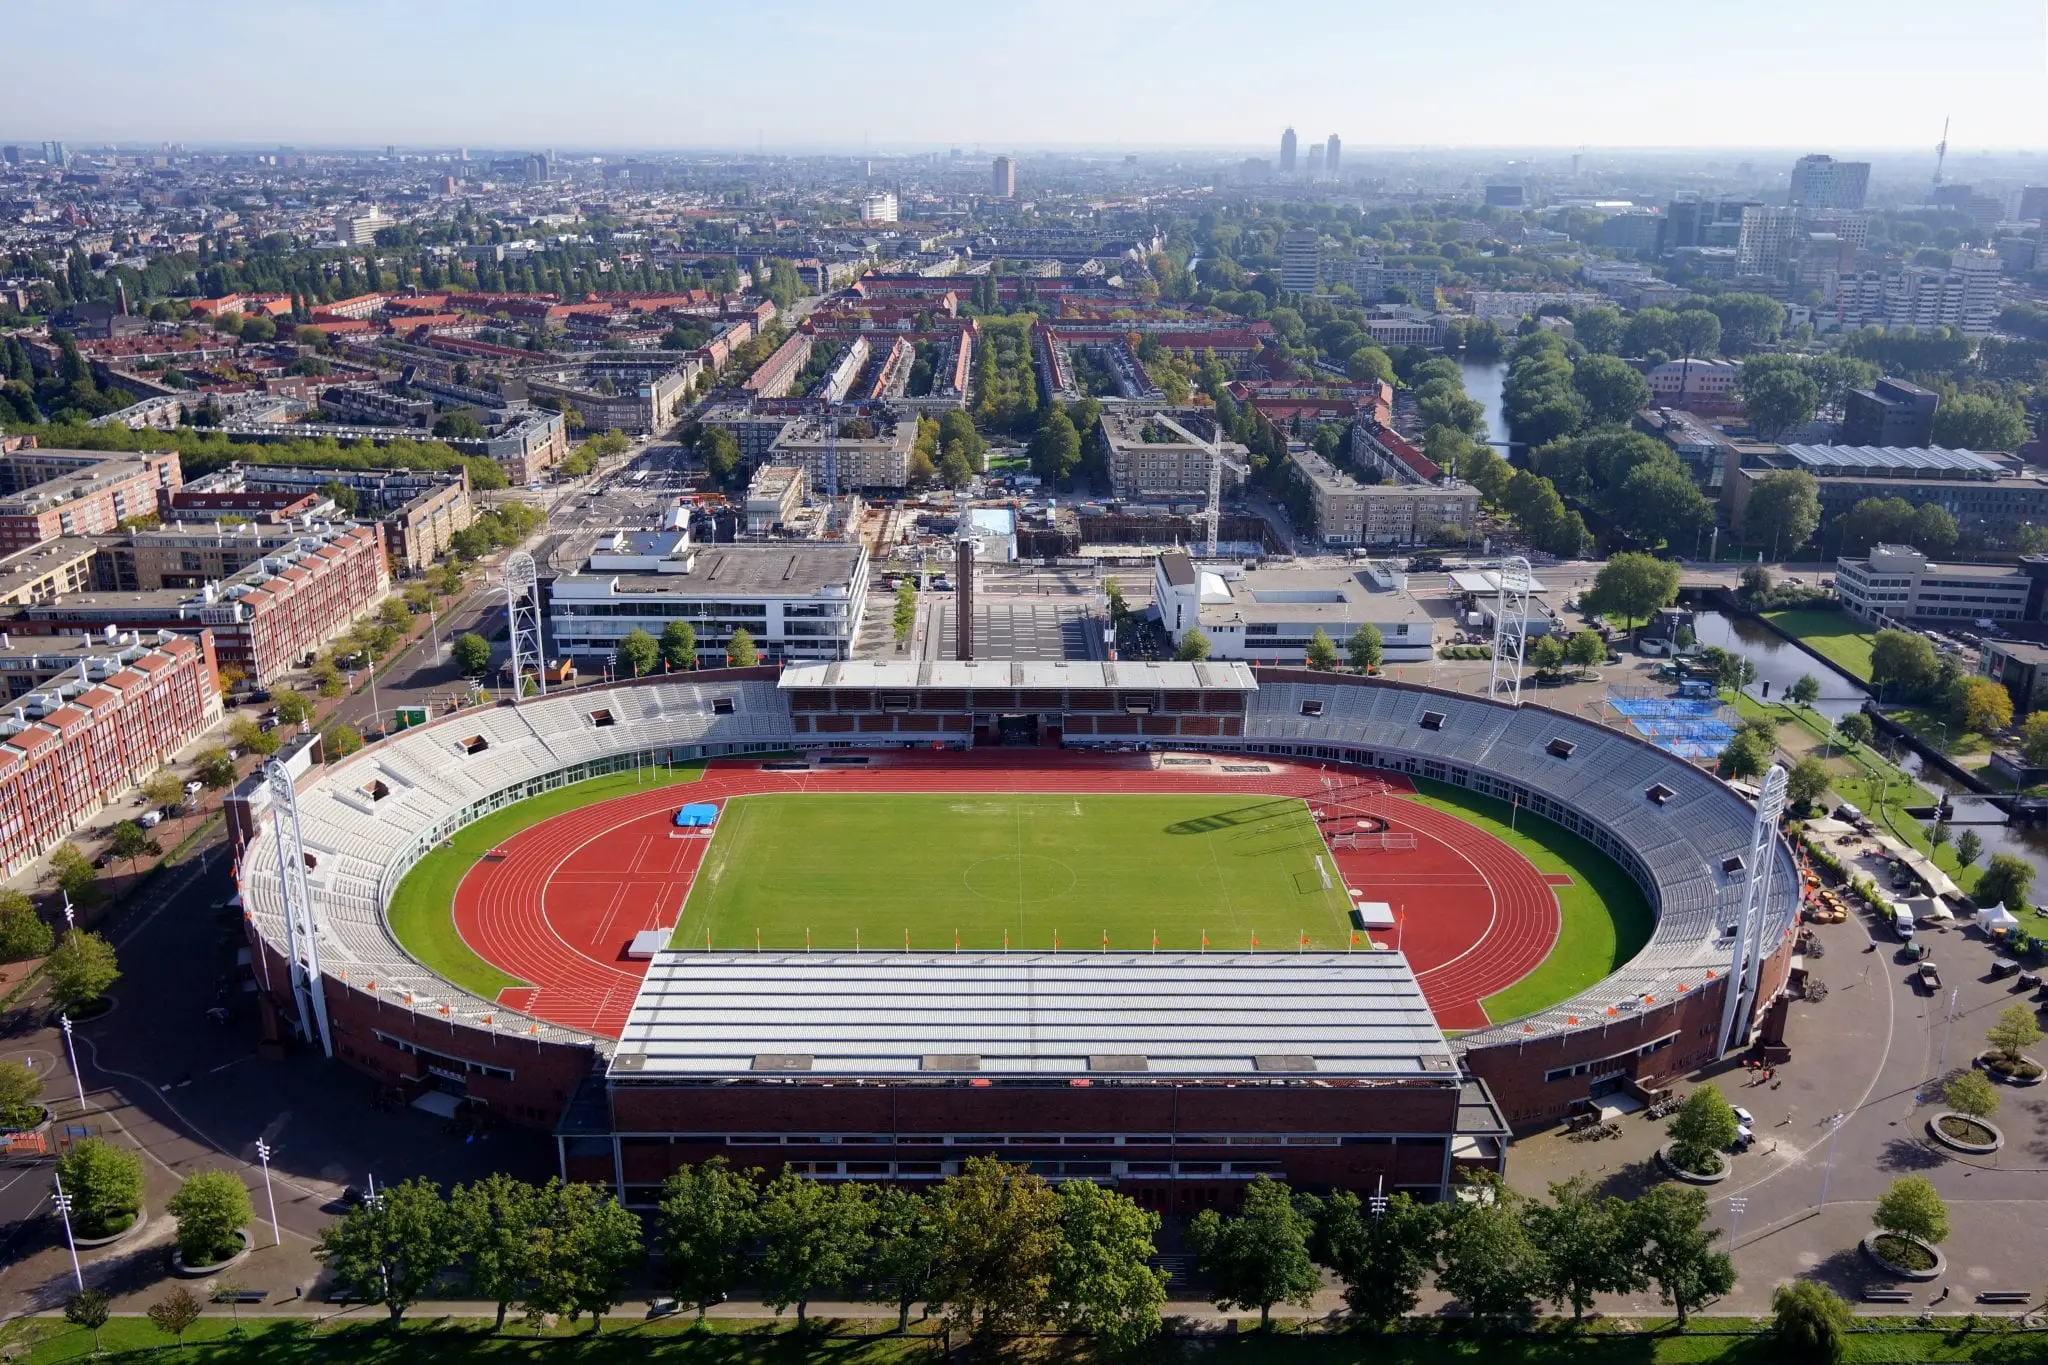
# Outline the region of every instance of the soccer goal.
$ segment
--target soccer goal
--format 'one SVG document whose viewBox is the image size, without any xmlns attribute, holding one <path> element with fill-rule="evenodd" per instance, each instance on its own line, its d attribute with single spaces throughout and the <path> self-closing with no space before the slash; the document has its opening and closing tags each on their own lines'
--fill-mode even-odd
<svg viewBox="0 0 2048 1365">
<path fill-rule="evenodd" d="M 1377 833 L 1354 833 L 1334 835 L 1331 840 L 1332 849 L 1348 849 L 1364 851 L 1401 851 L 1412 850 L 1417 847 L 1417 836 L 1412 833 L 1390 831 Z"/>
</svg>

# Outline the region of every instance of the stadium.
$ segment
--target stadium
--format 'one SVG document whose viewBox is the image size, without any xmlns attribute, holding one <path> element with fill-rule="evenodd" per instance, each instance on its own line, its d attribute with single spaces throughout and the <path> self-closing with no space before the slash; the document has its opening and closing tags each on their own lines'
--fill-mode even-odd
<svg viewBox="0 0 2048 1365">
<path fill-rule="evenodd" d="M 642 1203 L 675 1166 L 711 1155 L 828 1178 L 935 1180 L 971 1154 L 997 1153 L 1057 1178 L 1109 1179 L 1154 1208 L 1224 1205 L 1252 1177 L 1444 1197 L 1464 1168 L 1502 1169 L 1509 1140 L 1617 1089 L 1641 1093 L 1774 1032 L 1800 895 L 1791 855 L 1750 804 L 1713 777 L 1628 731 L 1551 710 L 1373 678 L 1237 664 L 972 662 L 806 664 L 657 677 L 457 711 L 323 767 L 310 748 L 248 795 L 240 876 L 268 1029 L 313 1045 L 432 1109 L 471 1105 L 555 1133 L 563 1171 Z"/>
</svg>

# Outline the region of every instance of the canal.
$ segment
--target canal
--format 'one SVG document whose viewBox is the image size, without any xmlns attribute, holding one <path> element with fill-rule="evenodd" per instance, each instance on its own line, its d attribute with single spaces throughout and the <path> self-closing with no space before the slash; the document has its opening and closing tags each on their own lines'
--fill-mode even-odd
<svg viewBox="0 0 2048 1365">
<path fill-rule="evenodd" d="M 1485 441 L 1505 457 L 1510 449 L 1511 440 L 1504 409 L 1503 389 L 1507 366 L 1501 361 L 1482 362 L 1460 360 L 1459 365 L 1467 397 L 1480 403 L 1484 409 Z"/>
</svg>

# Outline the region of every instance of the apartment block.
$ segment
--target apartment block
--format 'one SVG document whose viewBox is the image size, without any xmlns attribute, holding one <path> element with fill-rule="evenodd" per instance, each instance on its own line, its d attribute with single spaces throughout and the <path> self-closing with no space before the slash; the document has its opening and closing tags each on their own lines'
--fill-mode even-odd
<svg viewBox="0 0 2048 1365">
<path fill-rule="evenodd" d="M 1096 438 L 1103 449 L 1114 497 L 1141 501 L 1206 502 L 1212 466 L 1220 456 L 1225 462 L 1221 485 L 1226 492 L 1238 482 L 1229 465 L 1247 466 L 1248 451 L 1241 444 L 1216 438 L 1211 422 L 1190 414 L 1104 412 Z"/>
<path fill-rule="evenodd" d="M 181 466 L 176 452 L 115 456 L 102 452 L 28 449 L 0 457 L 0 549 L 2 554 L 60 536 L 110 534 L 125 520 L 158 515 L 161 495 L 181 486 Z"/>
<path fill-rule="evenodd" d="M 1311 451 L 1295 451 L 1288 456 L 1289 464 L 1309 492 L 1315 534 L 1327 546 L 1402 546 L 1432 544 L 1463 537 L 1477 523 L 1480 499 L 1478 489 L 1451 480 L 1438 484 L 1363 484 Z"/>
</svg>

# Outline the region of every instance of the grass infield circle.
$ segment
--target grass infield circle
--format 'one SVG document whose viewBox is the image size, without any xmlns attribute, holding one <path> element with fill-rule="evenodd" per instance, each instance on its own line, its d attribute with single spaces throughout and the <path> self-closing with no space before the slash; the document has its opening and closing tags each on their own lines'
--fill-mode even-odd
<svg viewBox="0 0 2048 1365">
<path fill-rule="evenodd" d="M 1065 862 L 1048 856 L 1033 854 L 1006 854 L 980 860 L 968 866 L 961 875 L 969 890 L 986 900 L 1008 904 L 1043 902 L 1060 898 L 1072 891 L 1077 883 L 1076 875 Z"/>
</svg>

